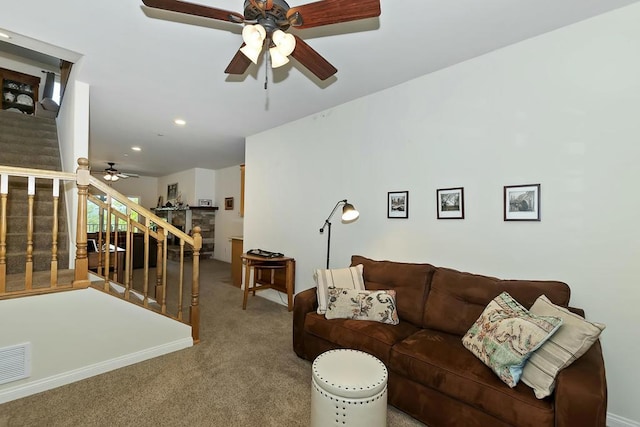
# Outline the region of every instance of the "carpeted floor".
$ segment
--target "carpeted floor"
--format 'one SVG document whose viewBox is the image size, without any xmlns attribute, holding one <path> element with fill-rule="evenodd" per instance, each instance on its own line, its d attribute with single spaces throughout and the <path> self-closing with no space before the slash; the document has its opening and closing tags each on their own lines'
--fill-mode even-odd
<svg viewBox="0 0 640 427">
<path fill-rule="evenodd" d="M 250 297 L 246 311 L 242 311 L 242 291 L 231 285 L 230 264 L 204 259 L 201 266 L 201 343 L 194 347 L 22 399 L 0 405 L 0 426 L 135 426 L 139 427 L 152 426 L 305 426 L 309 424 L 311 363 L 296 356 L 292 349 L 291 336 L 291 314 L 283 306 L 258 297 Z M 417 421 L 389 405 L 388 426 L 423 426 Z"/>
</svg>

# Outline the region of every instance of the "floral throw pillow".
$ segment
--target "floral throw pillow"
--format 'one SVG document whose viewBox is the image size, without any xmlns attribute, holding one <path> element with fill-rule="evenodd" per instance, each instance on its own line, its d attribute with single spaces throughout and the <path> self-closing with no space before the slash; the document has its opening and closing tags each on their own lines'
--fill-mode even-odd
<svg viewBox="0 0 640 427">
<path fill-rule="evenodd" d="M 394 290 L 382 290 L 374 291 L 340 288 L 330 288 L 328 291 L 328 299 L 327 310 L 324 316 L 328 319 L 343 318 L 358 320 L 369 320 L 393 325 L 397 325 L 399 321 L 397 313 L 395 296 L 396 294 Z"/>
<path fill-rule="evenodd" d="M 327 309 L 328 293 L 329 289 L 334 288 L 348 288 L 360 290 L 365 290 L 363 275 L 364 268 L 362 264 L 351 267 L 339 269 L 328 269 L 324 270 L 320 269 L 315 270 L 314 277 L 317 287 L 316 291 L 318 304 L 317 311 L 318 314 L 325 314 Z"/>
<path fill-rule="evenodd" d="M 463 345 L 496 373 L 501 380 L 511 387 L 515 387 L 522 374 L 523 367 L 532 353 L 554 334 L 562 323 L 562 318 L 551 316 L 537 316 L 530 313 L 505 291 L 489 303 L 481 315 L 471 327 L 462 339 Z"/>
</svg>

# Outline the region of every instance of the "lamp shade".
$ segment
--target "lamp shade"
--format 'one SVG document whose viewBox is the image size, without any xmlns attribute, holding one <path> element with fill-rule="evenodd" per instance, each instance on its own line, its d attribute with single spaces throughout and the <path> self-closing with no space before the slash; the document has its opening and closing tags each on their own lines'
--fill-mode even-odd
<svg viewBox="0 0 640 427">
<path fill-rule="evenodd" d="M 242 35 L 243 40 L 246 45 L 254 47 L 260 47 L 261 48 L 266 37 L 266 31 L 263 26 L 259 24 L 253 25 L 247 25 L 243 28 Z"/>
<path fill-rule="evenodd" d="M 255 64 L 257 64 L 258 60 L 259 57 L 262 50 L 262 45 L 258 46 L 259 47 L 253 46 L 251 46 L 247 44 L 239 50 L 242 53 L 248 58 Z"/>
<path fill-rule="evenodd" d="M 345 221 L 352 221 L 358 218 L 359 216 L 359 212 L 355 209 L 353 205 L 349 203 L 345 203 L 343 207 L 342 220 Z"/>
<path fill-rule="evenodd" d="M 296 41 L 295 37 L 291 34 L 287 34 L 280 30 L 275 30 L 272 36 L 272 39 L 274 44 L 282 55 L 287 56 L 291 55 L 296 45 Z"/>
<path fill-rule="evenodd" d="M 271 64 L 272 68 L 277 68 L 284 65 L 289 62 L 289 60 L 286 56 L 281 53 L 277 47 L 273 47 L 269 49 L 269 50 L 271 57 Z"/>
<path fill-rule="evenodd" d="M 110 174 L 111 173 L 107 173 L 104 175 L 104 179 L 107 181 L 115 182 L 120 178 L 116 175 Z"/>
</svg>

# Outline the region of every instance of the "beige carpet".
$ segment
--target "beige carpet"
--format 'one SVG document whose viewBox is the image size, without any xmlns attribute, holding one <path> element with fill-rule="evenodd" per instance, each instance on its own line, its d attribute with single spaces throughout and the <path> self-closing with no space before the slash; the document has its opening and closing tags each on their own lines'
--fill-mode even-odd
<svg viewBox="0 0 640 427">
<path fill-rule="evenodd" d="M 247 310 L 242 311 L 242 291 L 231 285 L 230 265 L 222 262 L 203 260 L 201 271 L 201 343 L 191 348 L 154 359 L 19 400 L 0 405 L 0 426 L 219 426 L 305 426 L 309 424 L 311 362 L 296 357 L 291 344 L 292 316 L 285 307 L 258 297 L 250 297 Z M 420 422 L 389 406 L 388 426 L 422 426 Z"/>
</svg>

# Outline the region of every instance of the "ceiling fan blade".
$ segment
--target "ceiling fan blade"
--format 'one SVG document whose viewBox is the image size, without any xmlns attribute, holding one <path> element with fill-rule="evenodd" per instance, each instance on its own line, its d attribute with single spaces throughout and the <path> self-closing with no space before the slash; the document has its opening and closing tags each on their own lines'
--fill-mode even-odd
<svg viewBox="0 0 640 427">
<path fill-rule="evenodd" d="M 361 0 L 357 1 L 349 0 L 323 0 L 312 3 L 290 8 L 287 14 L 287 19 L 298 11 L 302 17 L 302 24 L 296 27 L 302 29 L 369 18 L 380 16 L 381 12 L 380 5 L 380 0 Z"/>
<path fill-rule="evenodd" d="M 325 80 L 333 75 L 337 72 L 337 69 L 299 37 L 295 36 L 296 40 L 296 46 L 291 55 L 294 58 L 304 66 L 321 80 Z"/>
<path fill-rule="evenodd" d="M 242 14 L 225 10 L 201 5 L 177 0 L 142 0 L 145 5 L 149 7 L 176 12 L 208 18 L 237 23 L 244 21 L 244 17 Z"/>
<path fill-rule="evenodd" d="M 238 50 L 227 67 L 224 72 L 228 74 L 235 74 L 240 75 L 245 73 L 252 61 L 246 56 L 239 50 Z M 243 43 L 240 48 L 244 47 L 246 45 Z"/>
</svg>

